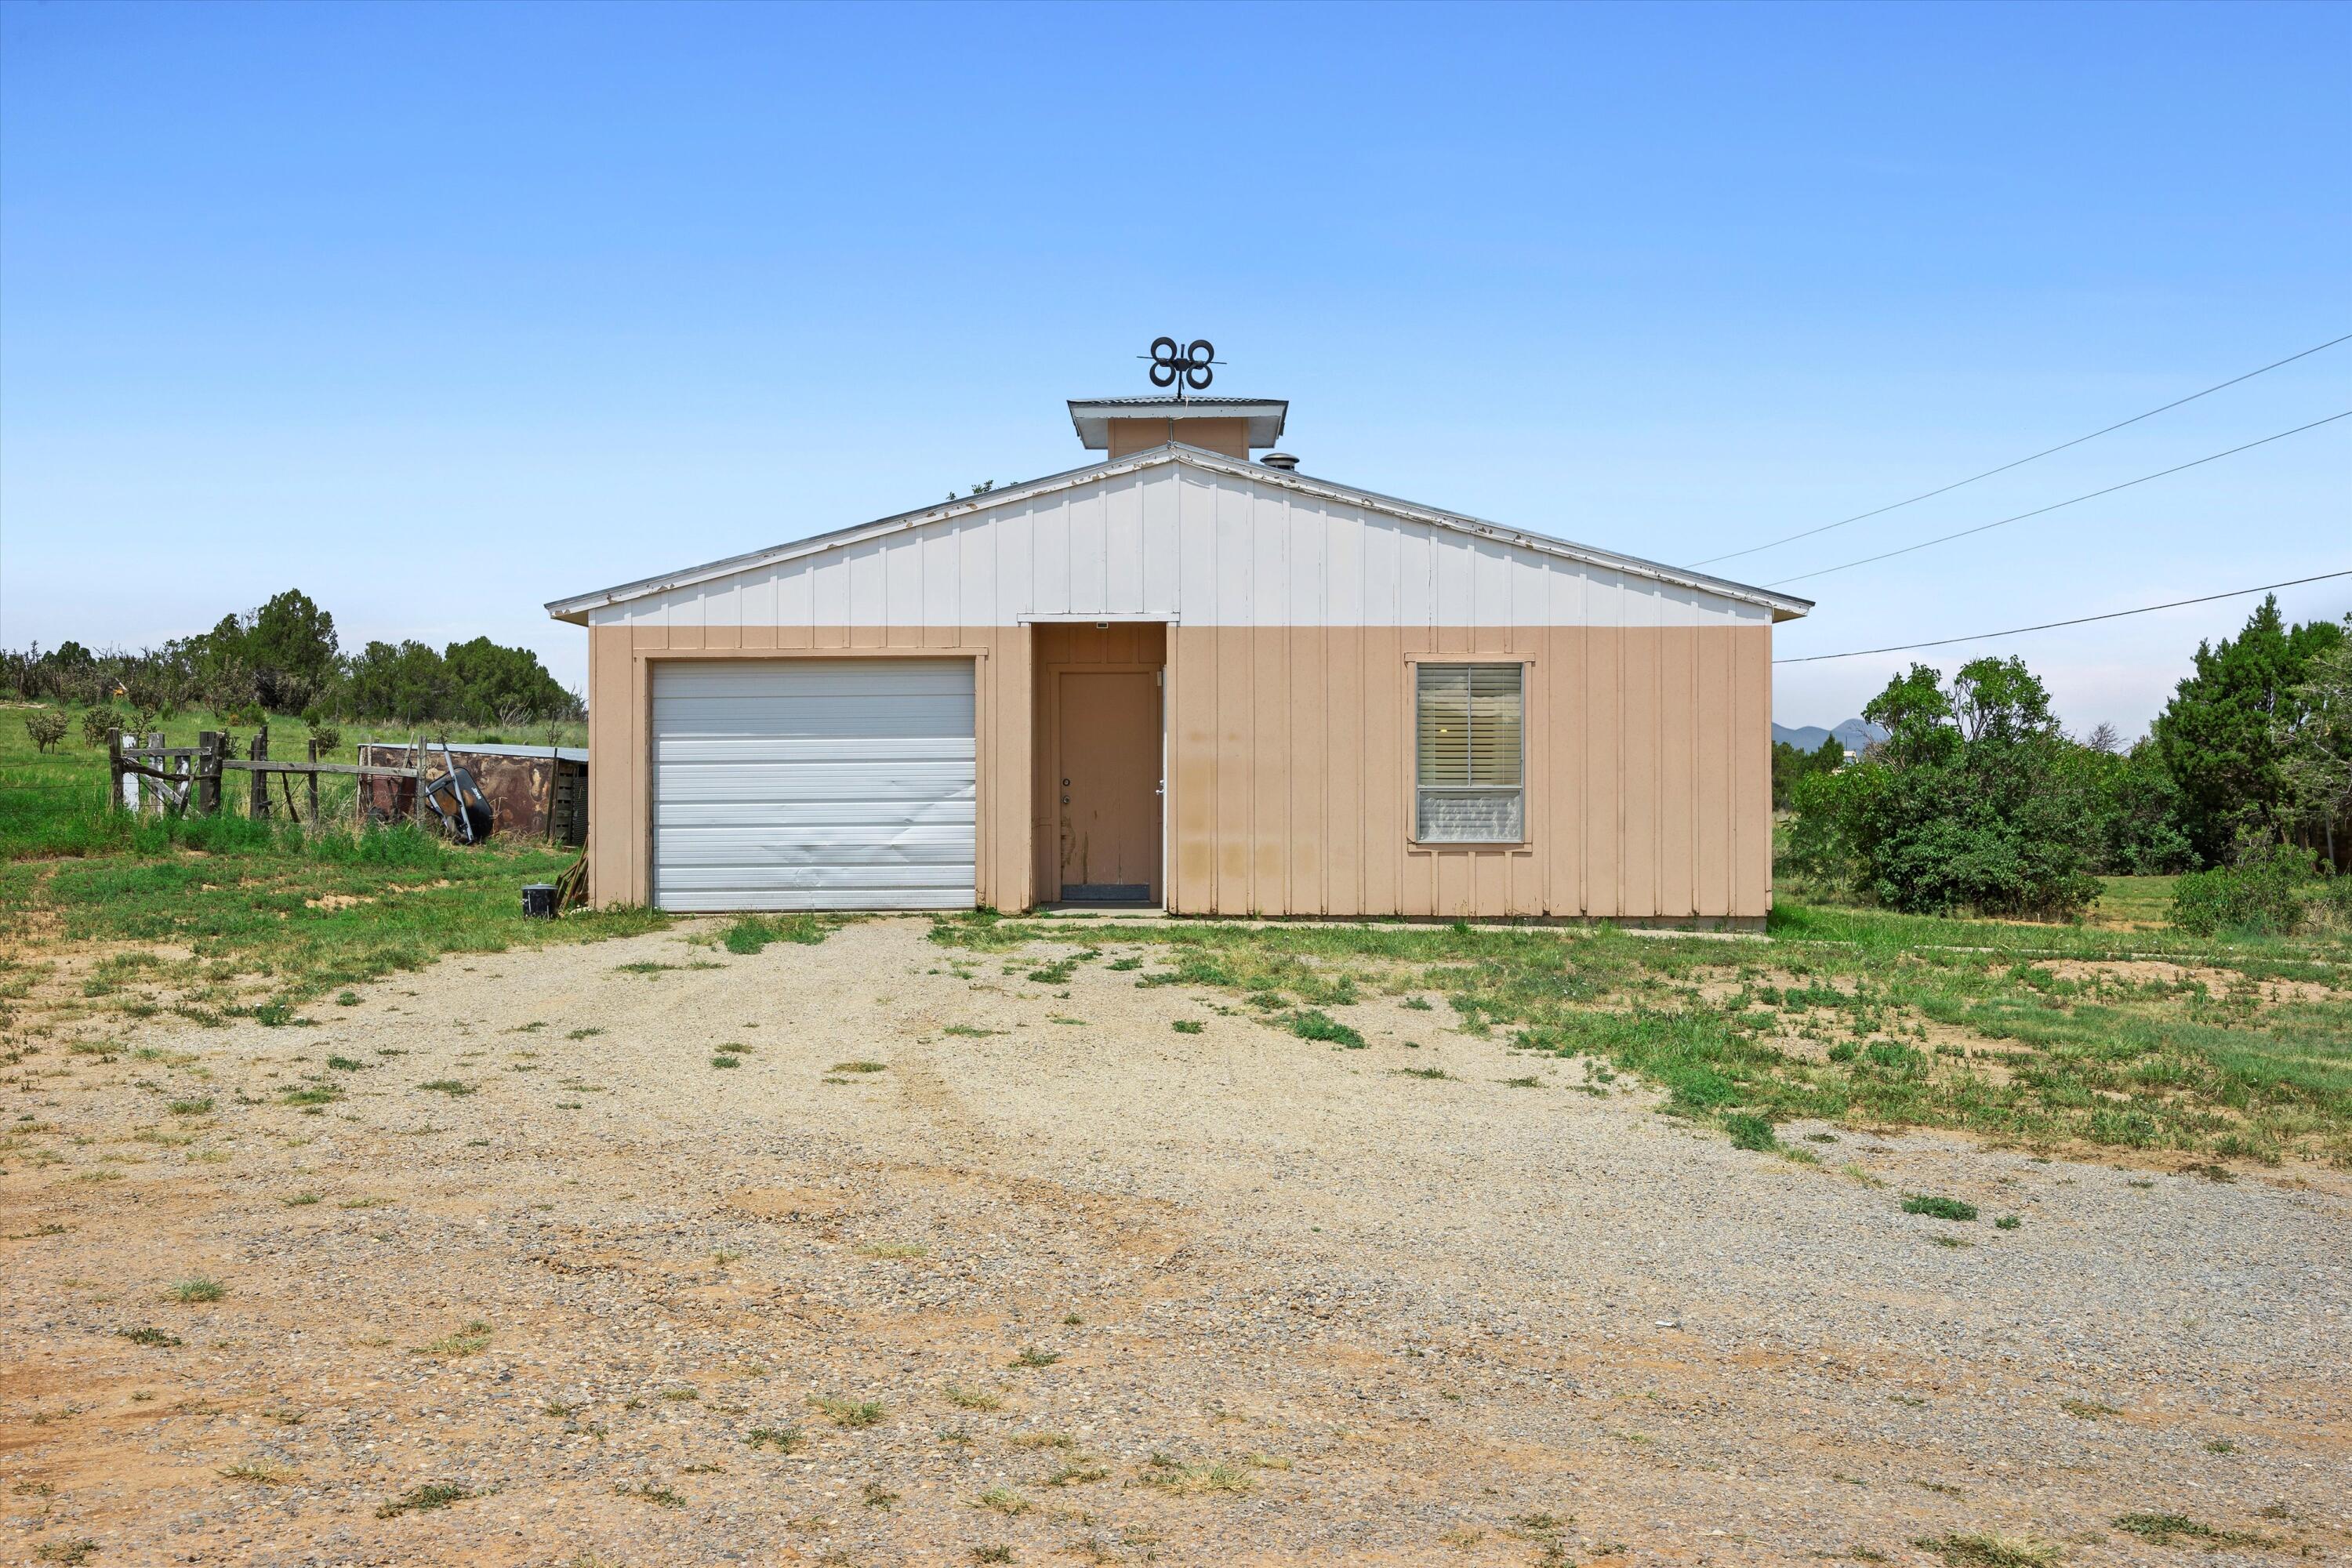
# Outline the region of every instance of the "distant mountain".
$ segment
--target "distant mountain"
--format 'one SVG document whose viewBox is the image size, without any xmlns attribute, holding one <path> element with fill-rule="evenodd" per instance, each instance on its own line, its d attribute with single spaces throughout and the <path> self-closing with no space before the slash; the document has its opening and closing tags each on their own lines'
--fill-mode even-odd
<svg viewBox="0 0 2352 1568">
<path fill-rule="evenodd" d="M 1813 726 L 1793 728 L 1773 723 L 1772 733 L 1775 742 L 1784 742 L 1809 752 L 1819 749 L 1822 742 L 1835 736 L 1845 750 L 1860 754 L 1871 744 L 1887 738 L 1888 731 L 1857 717 L 1846 721 L 1830 729 Z"/>
</svg>

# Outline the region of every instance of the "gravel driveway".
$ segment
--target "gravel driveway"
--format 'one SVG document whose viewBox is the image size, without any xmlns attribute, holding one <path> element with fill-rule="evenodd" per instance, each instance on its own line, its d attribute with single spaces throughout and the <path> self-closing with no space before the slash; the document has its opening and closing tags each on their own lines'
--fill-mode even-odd
<svg viewBox="0 0 2352 1568">
<path fill-rule="evenodd" d="M 1747 1152 L 1656 1113 L 1648 1093 L 1456 1032 L 1444 1004 L 1334 1008 L 1370 1045 L 1341 1050 L 1272 1029 L 1223 993 L 1136 984 L 1158 967 L 1150 947 L 1113 945 L 1063 981 L 1027 978 L 1055 947 L 1009 956 L 939 948 L 915 920 L 878 920 L 741 957 L 671 934 L 447 963 L 310 1009 L 314 1027 L 143 1026 L 145 1057 L 45 1051 L 18 1069 L 0 1191 L 2 1554 L 109 1563 L 2030 1563 L 2273 1562 L 2352 1550 L 2352 1184 L 2337 1173 L 2197 1176 L 2042 1161 L 1942 1137 L 1784 1128 L 1820 1164 Z M 1974 1223 L 1903 1212 L 1906 1192 L 1973 1203 Z M 343 1092 L 322 1105 L 283 1102 L 314 1082 Z M 174 1299 L 201 1278 L 219 1300 Z"/>
</svg>

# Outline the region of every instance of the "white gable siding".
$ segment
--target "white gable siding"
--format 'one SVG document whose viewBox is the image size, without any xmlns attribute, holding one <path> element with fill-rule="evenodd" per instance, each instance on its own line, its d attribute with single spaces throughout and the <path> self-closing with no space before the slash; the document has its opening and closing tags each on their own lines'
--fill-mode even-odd
<svg viewBox="0 0 2352 1568">
<path fill-rule="evenodd" d="M 813 554 L 590 610 L 595 626 L 1005 626 L 1035 617 L 1156 618 L 1193 626 L 1490 626 L 1549 625 L 1643 627 L 1770 623 L 1766 606 L 1577 562 L 1251 480 L 1170 465 L 1102 479 L 1005 507 L 832 546 Z"/>
</svg>

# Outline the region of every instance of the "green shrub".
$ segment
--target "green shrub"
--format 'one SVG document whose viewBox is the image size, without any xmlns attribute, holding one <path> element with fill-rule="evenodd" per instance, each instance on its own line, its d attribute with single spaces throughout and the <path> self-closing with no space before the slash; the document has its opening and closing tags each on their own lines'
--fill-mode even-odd
<svg viewBox="0 0 2352 1568">
<path fill-rule="evenodd" d="M 1939 914 L 1963 909 L 1990 915 L 2073 919 L 2097 899 L 2101 886 L 2090 873 L 2102 832 L 2098 783 L 2085 751 L 2062 734 L 2042 685 L 2019 660 L 1987 658 L 1964 664 L 1947 688 L 1935 669 L 1916 664 L 1864 708 L 1863 717 L 1891 731 L 1867 759 L 1835 772 L 1811 772 L 1795 784 L 1786 862 L 1792 871 L 1905 912 Z"/>
<path fill-rule="evenodd" d="M 1915 1194 L 1906 1196 L 1902 1203 L 1904 1212 L 1958 1222 L 1975 1221 L 1979 1215 L 1975 1206 L 1962 1200 L 1935 1194 Z"/>
<path fill-rule="evenodd" d="M 110 707 L 97 706 L 85 710 L 80 721 L 80 733 L 85 745 L 93 749 L 105 746 L 110 732 L 121 723 L 120 716 Z"/>
<path fill-rule="evenodd" d="M 1722 1123 L 1735 1147 L 1751 1152 L 1769 1152 L 1780 1147 L 1771 1121 L 1764 1116 L 1744 1112 L 1731 1112 L 1722 1115 Z"/>
<path fill-rule="evenodd" d="M 68 719 L 63 710 L 45 707 L 34 710 L 26 715 L 25 721 L 26 732 L 38 751 L 45 752 L 52 749 L 68 732 L 69 726 Z"/>
<path fill-rule="evenodd" d="M 2292 934 L 2305 922 L 2307 896 L 2336 902 L 2335 889 L 2321 889 L 2309 853 L 2283 844 L 2263 854 L 2247 857 L 2236 866 L 2182 876 L 2175 885 L 2170 919 L 2175 927 L 2192 935 L 2208 936 L 2225 931 L 2261 934 Z"/>
</svg>

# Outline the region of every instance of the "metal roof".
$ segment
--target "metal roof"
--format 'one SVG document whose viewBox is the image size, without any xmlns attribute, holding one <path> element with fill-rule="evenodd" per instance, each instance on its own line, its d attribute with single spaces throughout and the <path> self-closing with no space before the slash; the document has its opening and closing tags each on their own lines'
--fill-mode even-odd
<svg viewBox="0 0 2352 1568">
<path fill-rule="evenodd" d="M 478 755 L 544 759 L 552 752 L 561 760 L 586 763 L 591 754 L 586 749 L 522 745 L 477 743 L 454 742 L 447 743 L 446 750 L 456 755 Z M 414 749 L 414 742 L 364 740 L 357 742 L 360 747 L 406 754 Z M 436 739 L 425 742 L 425 750 L 430 753 L 442 746 L 443 742 Z"/>
<path fill-rule="evenodd" d="M 1246 445 L 1252 448 L 1271 447 L 1279 438 L 1286 420 L 1287 400 L 1208 396 L 1141 395 L 1068 400 L 1069 412 L 1083 447 L 1091 450 L 1108 450 L 1109 420 L 1123 418 L 1243 418 L 1246 423 Z"/>
<path fill-rule="evenodd" d="M 1119 458 L 775 546 L 546 604 L 552 618 L 585 625 L 588 611 L 858 543 L 881 536 L 1018 504 L 1100 478 L 1114 477 L 1171 463 L 1317 497 L 1603 569 L 1693 589 L 1769 608 L 1776 621 L 1803 616 L 1815 602 L 1682 568 L 1578 544 L 1179 443 L 1172 442 Z"/>
</svg>

